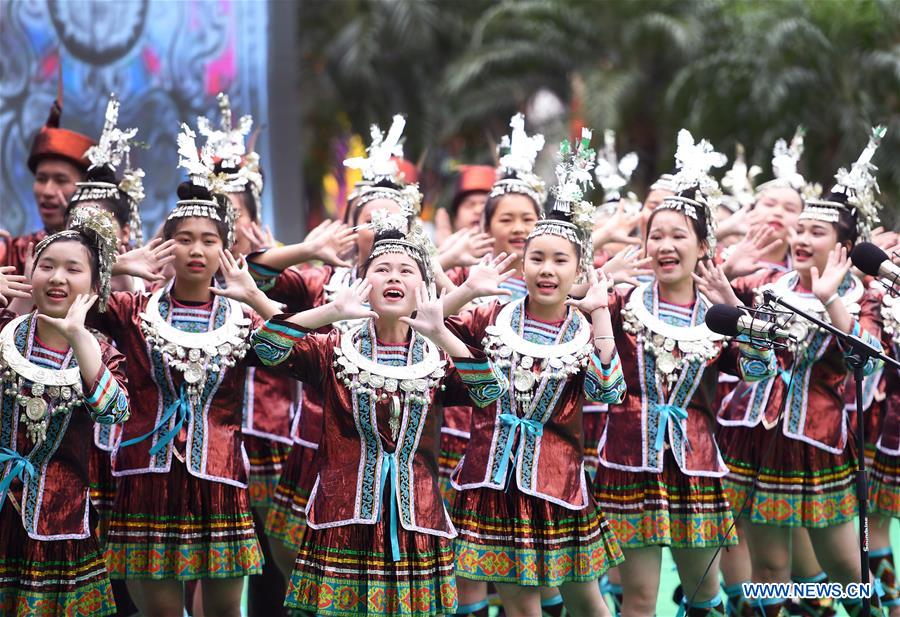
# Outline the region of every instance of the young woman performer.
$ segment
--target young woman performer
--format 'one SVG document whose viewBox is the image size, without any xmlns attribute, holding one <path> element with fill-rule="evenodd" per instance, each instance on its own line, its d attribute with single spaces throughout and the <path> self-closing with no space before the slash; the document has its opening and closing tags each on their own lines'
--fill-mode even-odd
<svg viewBox="0 0 900 617">
<path fill-rule="evenodd" d="M 622 403 L 609 405 L 607 426 L 600 443 L 600 464 L 594 485 L 595 497 L 615 530 L 626 560 L 618 567 L 624 592 L 623 615 L 653 615 L 657 601 L 662 546 L 670 546 L 684 588 L 686 609 L 690 615 L 723 614 L 715 566 L 707 577 L 704 572 L 720 542 L 735 544 L 731 511 L 720 479 L 727 473 L 716 446 L 714 423 L 718 370 L 739 371 L 747 378 L 761 378 L 774 369 L 772 355 L 729 344 L 706 327 L 703 320 L 711 302 L 698 291 L 693 277 L 699 260 L 711 258 L 715 244 L 714 226 L 705 197 L 719 188 L 707 170 L 725 161 L 705 140 L 696 145 L 687 130 L 680 132 L 676 157 L 680 168 L 669 184 L 682 194 L 665 197 L 647 218 L 645 245 L 656 279 L 617 297 L 610 310 L 628 391 Z"/>
<path fill-rule="evenodd" d="M 456 542 L 458 578 L 496 583 L 508 615 L 538 614 L 542 607 L 539 586 L 559 587 L 569 609 L 576 614 L 607 614 L 596 580 L 611 566 L 621 561 L 620 550 L 587 488 L 583 465 L 582 406 L 585 401 L 618 401 L 624 391 L 606 309 L 608 282 L 603 277 L 581 301 L 566 301 L 575 279 L 593 272 L 591 244 L 592 207 L 580 197 L 589 175 L 576 173 L 593 165 L 588 131 L 574 156 L 565 144 L 561 153 L 556 211 L 550 218 L 538 222 L 526 241 L 523 268 L 528 293 L 525 298 L 503 305 L 497 302 L 465 312 L 449 321 L 452 330 L 470 345 L 482 347 L 508 382 L 493 405 L 472 411 L 469 445 L 452 478 L 456 494 L 452 517 L 460 532 Z M 483 611 L 483 607 L 460 607 L 460 613 Z M 590 314 L 593 327 L 581 313 Z"/>
<path fill-rule="evenodd" d="M 460 381 L 469 384 L 471 400 L 484 406 L 501 390 L 486 358 L 469 350 L 444 328 L 442 301 L 426 298 L 425 285 L 433 285 L 430 260 L 422 238 L 406 232 L 407 216 L 380 212 L 375 215 L 376 240 L 361 273 L 366 278 L 337 293 L 330 303 L 289 317 L 270 320 L 256 336 L 254 350 L 266 364 L 287 366 L 293 375 L 323 392 L 323 431 L 317 459 L 318 472 L 306 512 L 308 521 L 302 535 L 286 602 L 289 607 L 325 615 L 455 613 L 457 600 L 451 541 L 455 533 L 437 487 L 437 454 L 440 414 L 434 403 L 443 398 L 458 404 L 467 395 Z M 325 325 L 354 319 L 363 321 L 347 332 L 335 329 L 326 334 L 311 332 Z M 455 356 L 455 368 L 447 366 L 438 346 Z"/>
<path fill-rule="evenodd" d="M 726 482 L 731 503 L 737 512 L 742 509 L 755 582 L 790 582 L 791 528 L 806 527 L 816 556 L 830 580 L 844 585 L 861 579 L 857 539 L 853 519 L 856 514 L 853 480 L 855 444 L 847 439 L 847 421 L 842 395 L 848 372 L 842 347 L 825 331 L 821 331 L 798 317 L 792 321 L 797 340 L 779 353 L 780 375 L 754 384 L 739 384 L 723 405 L 719 420 L 723 454 L 730 471 Z M 868 163 L 878 143 L 873 139 L 850 173 L 838 172 L 838 184 L 826 200 L 810 199 L 800 216 L 792 249 L 793 271 L 753 277 L 735 283 L 739 296 L 746 298 L 759 288 L 768 288 L 830 321 L 840 330 L 863 337 L 876 344 L 880 331 L 878 320 L 878 298 L 851 274 L 847 254 L 860 234 L 867 234 L 876 215 Z M 786 612 L 784 598 L 763 601 L 767 616 Z M 856 614 L 862 605 L 859 600 L 844 600 L 848 612 Z M 868 375 L 879 365 L 871 361 L 865 368 Z"/>
<path fill-rule="evenodd" d="M 203 605 L 208 614 L 231 614 L 239 609 L 244 575 L 259 573 L 261 557 L 250 512 L 247 491 L 247 463 L 241 440 L 246 351 L 255 316 L 237 303 L 218 297 L 210 285 L 232 236 L 229 212 L 201 183 L 213 186 L 212 161 L 198 158 L 193 132 L 185 126 L 179 138 L 179 152 L 194 181 L 178 187 L 180 200 L 164 225 L 163 237 L 175 240 L 174 279 L 153 293 L 113 293 L 108 310 L 96 323 L 129 356 L 128 377 L 136 396 L 130 423 L 126 424 L 113 456 L 113 474 L 120 480 L 109 528 L 106 557 L 111 577 L 136 582 L 147 614 L 179 614 L 183 609 L 182 580 L 202 580 Z M 262 302 L 256 306 L 266 312 L 273 306 Z"/>
<path fill-rule="evenodd" d="M 125 421 L 129 412 L 125 381 L 125 358 L 106 342 L 98 342 L 85 326 L 85 315 L 98 300 L 101 309 L 105 306 L 116 249 L 114 226 L 108 214 L 84 210 L 71 220 L 71 229 L 48 236 L 35 247 L 35 268 L 32 277 L 34 311 L 17 318 L 7 311 L 0 316 L 0 377 L 2 384 L 0 411 L 0 611 L 5 615 L 113 615 L 116 611 L 107 571 L 96 538 L 89 527 L 88 496 L 89 458 L 84 446 L 91 441 L 94 422 L 105 425 Z M 29 287 L 18 277 L 0 275 L 0 296 L 26 296 Z"/>
</svg>

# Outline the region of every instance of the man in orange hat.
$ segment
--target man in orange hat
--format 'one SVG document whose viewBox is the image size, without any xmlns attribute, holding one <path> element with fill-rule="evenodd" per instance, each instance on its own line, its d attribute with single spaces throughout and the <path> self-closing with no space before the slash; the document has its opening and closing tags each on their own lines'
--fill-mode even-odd
<svg viewBox="0 0 900 617">
<path fill-rule="evenodd" d="M 480 227 L 482 213 L 492 186 L 496 180 L 496 171 L 494 167 L 486 165 L 466 165 L 460 167 L 457 189 L 449 209 L 453 230 L 470 229 L 477 231 Z"/>
<path fill-rule="evenodd" d="M 33 190 L 44 229 L 28 234 L 8 239 L 4 246 L 0 243 L 0 264 L 16 267 L 15 274 L 23 274 L 29 246 L 37 243 L 47 235 L 64 229 L 66 205 L 76 188 L 76 183 L 83 181 L 90 163 L 84 154 L 94 143 L 88 136 L 59 127 L 62 110 L 60 97 L 53 104 L 47 121 L 34 139 L 27 163 L 34 176 Z"/>
</svg>

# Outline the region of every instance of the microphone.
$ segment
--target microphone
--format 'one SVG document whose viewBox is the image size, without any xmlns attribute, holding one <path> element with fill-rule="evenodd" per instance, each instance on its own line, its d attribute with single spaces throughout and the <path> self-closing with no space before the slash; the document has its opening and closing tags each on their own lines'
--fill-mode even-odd
<svg viewBox="0 0 900 617">
<path fill-rule="evenodd" d="M 885 251 L 872 243 L 865 242 L 857 244 L 851 251 L 850 258 L 853 265 L 865 274 L 876 277 L 888 290 L 892 290 L 892 295 L 897 295 L 897 287 L 900 283 L 900 267 L 893 263 Z"/>
<path fill-rule="evenodd" d="M 708 328 L 718 334 L 733 337 L 745 335 L 754 340 L 774 341 L 783 338 L 792 338 L 789 332 L 782 328 L 777 322 L 755 318 L 739 308 L 724 304 L 715 304 L 709 308 L 704 319 Z"/>
</svg>

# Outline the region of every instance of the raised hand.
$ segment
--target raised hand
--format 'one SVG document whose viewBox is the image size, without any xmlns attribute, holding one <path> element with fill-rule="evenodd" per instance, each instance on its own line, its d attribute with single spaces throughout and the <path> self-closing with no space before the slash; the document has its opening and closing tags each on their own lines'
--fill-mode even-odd
<svg viewBox="0 0 900 617">
<path fill-rule="evenodd" d="M 351 267 L 350 263 L 340 257 L 346 253 L 352 248 L 356 241 L 357 235 L 355 231 L 340 221 L 325 221 L 309 232 L 304 240 L 303 244 L 313 257 L 320 260 L 326 264 L 339 267 Z"/>
<path fill-rule="evenodd" d="M 26 252 L 25 259 L 23 265 L 23 270 L 24 274 L 28 280 L 31 280 L 33 274 L 34 262 L 35 258 L 34 251 L 35 246 L 33 242 L 29 242 Z"/>
<path fill-rule="evenodd" d="M 164 242 L 161 238 L 155 238 L 143 247 L 134 249 L 118 255 L 112 271 L 112 275 L 128 275 L 138 277 L 153 282 L 165 280 L 164 272 L 166 265 L 174 261 L 175 241 L 170 239 Z"/>
<path fill-rule="evenodd" d="M 423 283 L 415 291 L 416 306 L 415 317 L 402 316 L 398 319 L 408 325 L 419 333 L 435 342 L 439 341 L 446 330 L 443 313 L 443 305 L 440 297 L 436 294 L 434 285 L 427 286 Z"/>
<path fill-rule="evenodd" d="M 722 267 L 713 265 L 700 260 L 696 267 L 696 272 L 691 274 L 698 290 L 714 304 L 728 304 L 734 306 L 740 306 L 741 304 L 729 282 Z"/>
<path fill-rule="evenodd" d="M 733 246 L 728 256 L 722 264 L 723 271 L 727 277 L 731 279 L 752 274 L 764 268 L 760 264 L 761 259 L 772 250 L 784 244 L 783 240 L 777 238 L 774 230 L 768 226 L 756 226 L 739 242 Z"/>
<path fill-rule="evenodd" d="M 641 239 L 630 234 L 638 227 L 640 220 L 640 214 L 627 214 L 624 209 L 624 200 L 619 200 L 615 213 L 594 229 L 592 233 L 592 240 L 595 251 L 608 243 L 617 243 L 637 245 L 641 245 Z"/>
<path fill-rule="evenodd" d="M 653 258 L 641 256 L 641 251 L 636 247 L 628 247 L 618 252 L 605 263 L 600 269 L 605 275 L 616 283 L 627 283 L 636 286 L 640 283 L 637 276 L 650 275 L 654 272 L 647 267 L 651 262 Z"/>
<path fill-rule="evenodd" d="M 368 304 L 372 286 L 366 279 L 358 279 L 349 286 L 336 293 L 330 304 L 335 314 L 335 321 L 369 318 L 377 319 L 378 315 L 370 308 Z"/>
<path fill-rule="evenodd" d="M 835 248 L 830 251 L 826 265 L 821 274 L 817 267 L 813 266 L 810 271 L 811 277 L 811 289 L 814 294 L 821 302 L 825 303 L 835 294 L 851 266 L 846 247 L 836 243 Z"/>
<path fill-rule="evenodd" d="M 98 299 L 98 294 L 78 294 L 68 309 L 66 317 L 62 318 L 51 317 L 43 314 L 38 314 L 39 321 L 62 336 L 73 346 L 78 337 L 89 333 L 85 327 L 85 321 L 88 312 Z"/>
<path fill-rule="evenodd" d="M 270 248 L 275 244 L 274 239 L 268 227 L 264 231 L 260 225 L 254 221 L 249 221 L 240 225 L 240 230 L 247 239 L 250 245 L 249 250 L 251 253 Z"/>
<path fill-rule="evenodd" d="M 609 297 L 613 282 L 602 271 L 591 284 L 584 297 L 579 299 L 572 298 L 566 299 L 566 304 L 574 307 L 580 310 L 587 315 L 591 315 L 595 310 L 608 308 L 609 302 Z"/>
<path fill-rule="evenodd" d="M 0 307 L 6 307 L 13 298 L 18 298 L 26 300 L 31 298 L 32 287 L 27 278 L 23 275 L 15 275 L 15 266 L 2 266 L 0 269 Z"/>
<path fill-rule="evenodd" d="M 516 255 L 508 255 L 504 251 L 494 257 L 485 257 L 476 265 L 470 268 L 467 279 L 464 283 L 472 299 L 479 297 L 512 294 L 509 290 L 502 289 L 500 285 L 515 273 L 515 269 L 510 268 L 517 259 Z"/>
<path fill-rule="evenodd" d="M 494 244 L 494 238 L 488 234 L 465 229 L 452 234 L 445 242 L 440 251 L 440 262 L 445 269 L 460 266 L 466 267 L 475 265 L 490 252 Z"/>
</svg>

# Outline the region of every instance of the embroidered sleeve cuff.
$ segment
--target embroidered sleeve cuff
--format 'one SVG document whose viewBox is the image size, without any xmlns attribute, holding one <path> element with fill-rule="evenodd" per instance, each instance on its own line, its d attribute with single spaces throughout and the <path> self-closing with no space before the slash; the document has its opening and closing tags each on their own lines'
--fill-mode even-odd
<svg viewBox="0 0 900 617">
<path fill-rule="evenodd" d="M 479 407 L 485 407 L 497 400 L 508 386 L 507 381 L 482 353 L 473 358 L 452 358 L 454 364 L 461 380 L 465 385 L 472 401 Z"/>
<path fill-rule="evenodd" d="M 584 393 L 589 401 L 610 404 L 620 404 L 624 398 L 626 391 L 626 387 L 620 359 L 617 352 L 608 365 L 604 365 L 596 353 L 592 353 L 584 383 Z"/>
<path fill-rule="evenodd" d="M 264 365 L 273 366 L 281 364 L 289 357 L 294 344 L 305 336 L 309 331 L 283 319 L 284 315 L 279 315 L 267 321 L 258 329 L 254 332 L 251 338 L 251 346 Z"/>
<path fill-rule="evenodd" d="M 775 354 L 772 350 L 766 349 L 759 349 L 749 344 L 743 343 L 739 343 L 739 349 L 740 353 L 739 364 L 740 373 L 744 381 L 749 382 L 753 382 L 758 381 L 772 377 L 777 373 L 777 362 Z"/>
<path fill-rule="evenodd" d="M 879 350 L 884 350 L 880 341 L 869 333 L 861 328 L 859 321 L 854 320 L 851 335 L 860 338 L 873 347 Z M 865 376 L 871 375 L 883 367 L 883 361 L 878 358 L 869 358 L 863 368 L 863 372 Z M 851 349 L 843 348 L 845 360 L 850 355 Z M 851 370 L 853 368 L 848 366 Z"/>
<path fill-rule="evenodd" d="M 263 291 L 268 291 L 275 286 L 277 278 L 281 272 L 248 260 L 248 269 L 258 288 Z M 261 254 L 265 251 L 259 251 L 253 254 Z M 252 253 L 249 257 L 253 257 Z"/>
<path fill-rule="evenodd" d="M 83 398 L 94 421 L 103 424 L 113 424 L 127 420 L 129 413 L 129 406 L 127 397 L 107 367 L 103 366 L 97 376 L 92 386 L 84 392 Z"/>
</svg>

